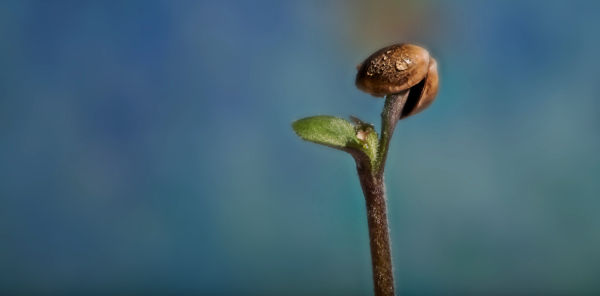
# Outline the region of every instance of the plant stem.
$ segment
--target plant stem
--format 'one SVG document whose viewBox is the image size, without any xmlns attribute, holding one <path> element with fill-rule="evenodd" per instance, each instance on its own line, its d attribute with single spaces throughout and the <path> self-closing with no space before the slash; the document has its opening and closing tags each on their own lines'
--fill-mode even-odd
<svg viewBox="0 0 600 296">
<path fill-rule="evenodd" d="M 387 154 L 392 136 L 395 129 L 396 125 L 402 114 L 402 111 L 409 95 L 409 90 L 397 94 L 387 95 L 383 110 L 381 114 L 382 123 L 379 143 L 377 155 L 377 163 L 374 169 L 377 175 L 383 176 Z"/>
<path fill-rule="evenodd" d="M 405 92 L 387 96 L 382 113 L 382 127 L 375 167 L 362 163 L 360 159 L 355 157 L 357 164 L 357 170 L 366 202 L 371 254 L 373 277 L 375 296 L 394 296 L 394 285 L 388 222 L 384 179 L 383 174 L 388 149 L 396 124 L 401 116 L 402 110 L 408 97 L 408 91 Z"/>
<path fill-rule="evenodd" d="M 391 250 L 389 238 L 389 233 L 385 192 L 385 188 L 383 178 L 378 178 L 369 172 L 363 174 L 359 173 L 360 180 L 366 202 L 368 224 L 369 232 L 374 288 L 376 296 L 394 296 L 394 284 L 391 257 Z"/>
</svg>

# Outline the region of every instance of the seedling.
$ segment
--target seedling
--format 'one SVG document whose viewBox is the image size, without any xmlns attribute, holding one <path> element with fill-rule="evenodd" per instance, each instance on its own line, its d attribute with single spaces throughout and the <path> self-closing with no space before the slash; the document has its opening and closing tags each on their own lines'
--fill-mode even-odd
<svg viewBox="0 0 600 296">
<path fill-rule="evenodd" d="M 394 296 L 394 286 L 384 180 L 384 169 L 391 139 L 397 122 L 427 108 L 434 100 L 438 90 L 438 80 L 437 63 L 424 48 L 409 44 L 398 44 L 383 48 L 369 56 L 358 68 L 356 79 L 356 87 L 376 97 L 386 97 L 381 117 L 381 129 L 379 137 L 373 125 L 351 116 L 351 122 L 341 118 L 330 116 L 312 116 L 295 121 L 292 126 L 297 135 L 305 140 L 347 152 L 354 158 L 360 182 L 366 202 L 375 296 Z"/>
</svg>

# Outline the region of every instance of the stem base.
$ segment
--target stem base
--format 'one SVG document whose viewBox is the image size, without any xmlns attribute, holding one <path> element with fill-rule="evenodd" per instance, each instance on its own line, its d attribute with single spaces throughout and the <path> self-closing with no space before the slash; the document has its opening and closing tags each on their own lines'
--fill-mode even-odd
<svg viewBox="0 0 600 296">
<path fill-rule="evenodd" d="M 365 197 L 369 232 L 371 256 L 373 271 L 373 277 L 375 296 L 394 296 L 394 285 L 389 234 L 385 189 L 383 177 L 377 177 L 370 173 L 361 174 L 359 169 L 360 182 Z"/>
</svg>

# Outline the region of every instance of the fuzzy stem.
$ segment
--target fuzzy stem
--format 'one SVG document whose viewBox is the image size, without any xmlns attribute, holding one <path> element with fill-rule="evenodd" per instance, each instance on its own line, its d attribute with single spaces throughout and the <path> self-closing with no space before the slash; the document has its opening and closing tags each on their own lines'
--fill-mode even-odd
<svg viewBox="0 0 600 296">
<path fill-rule="evenodd" d="M 377 156 L 377 161 L 375 169 L 376 175 L 383 176 L 387 155 L 391 139 L 397 123 L 401 116 L 409 94 L 409 90 L 397 94 L 387 95 L 383 110 L 381 114 L 382 124 Z"/>
<path fill-rule="evenodd" d="M 394 285 L 388 222 L 384 179 L 383 175 L 387 153 L 393 132 L 397 123 L 401 116 L 403 108 L 408 97 L 408 90 L 401 93 L 387 96 L 382 113 L 382 127 L 377 156 L 377 160 L 374 167 L 367 165 L 361 163 L 360 159 L 355 157 L 357 164 L 357 170 L 364 195 L 366 203 L 369 232 L 373 277 L 375 296 L 394 296 Z"/>
<path fill-rule="evenodd" d="M 389 237 L 389 233 L 385 192 L 385 188 L 383 178 L 377 178 L 370 172 L 366 171 L 361 173 L 359 170 L 359 176 L 366 202 L 367 214 L 369 233 L 371 254 L 374 289 L 376 296 L 394 296 L 394 285 L 392 264 L 391 257 L 391 249 Z"/>
</svg>

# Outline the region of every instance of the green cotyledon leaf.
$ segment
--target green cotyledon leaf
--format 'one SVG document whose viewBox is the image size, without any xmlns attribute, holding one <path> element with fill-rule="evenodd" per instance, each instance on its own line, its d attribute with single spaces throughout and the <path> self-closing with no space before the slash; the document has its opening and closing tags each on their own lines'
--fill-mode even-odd
<svg viewBox="0 0 600 296">
<path fill-rule="evenodd" d="M 295 121 L 292 126 L 297 135 L 304 140 L 346 151 L 358 151 L 367 155 L 372 163 L 376 160 L 378 137 L 371 125 L 365 124 L 354 124 L 344 119 L 332 116 L 312 116 Z"/>
</svg>

